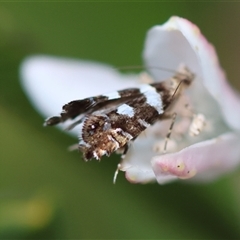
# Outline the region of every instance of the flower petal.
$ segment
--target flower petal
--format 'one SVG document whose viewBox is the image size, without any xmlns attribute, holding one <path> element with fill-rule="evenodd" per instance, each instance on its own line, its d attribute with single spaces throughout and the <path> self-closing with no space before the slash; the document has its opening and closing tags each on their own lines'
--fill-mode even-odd
<svg viewBox="0 0 240 240">
<path fill-rule="evenodd" d="M 220 175 L 234 170 L 236 166 L 240 164 L 240 150 L 239 146 L 240 142 L 240 136 L 236 134 L 232 133 L 226 133 L 214 139 L 209 140 L 192 145 L 180 151 L 180 152 L 157 156 L 152 159 L 152 166 L 158 182 L 162 184 L 162 176 L 175 176 L 181 179 L 193 178 L 193 180 L 203 181 L 207 181 L 212 180 L 216 178 Z"/>
<path fill-rule="evenodd" d="M 178 28 L 176 22 L 182 18 L 172 17 L 169 21 L 164 24 L 159 26 L 155 26 L 148 31 L 145 43 L 145 49 L 144 47 L 143 57 L 145 61 L 147 67 L 149 67 L 149 70 L 155 78 L 156 80 L 160 80 L 159 74 L 163 72 L 159 70 L 160 69 L 165 68 L 169 69 L 173 71 L 178 69 L 181 64 L 185 64 L 191 71 L 198 75 L 201 74 L 201 69 L 199 68 L 199 64 L 198 59 L 196 55 L 188 41 L 183 34 Z M 173 75 L 169 72 L 166 77 Z"/>
<path fill-rule="evenodd" d="M 154 125 L 150 127 L 144 132 L 134 141 L 130 147 L 126 157 L 122 160 L 120 170 L 126 172 L 125 175 L 128 181 L 132 183 L 144 183 L 156 181 L 156 177 L 154 172 L 152 168 L 151 162 L 150 160 L 157 154 L 154 148 L 155 144 L 160 142 L 163 146 L 165 139 L 165 135 L 166 137 L 165 131 L 169 126 L 168 122 L 159 122 Z M 172 181 L 178 177 L 167 175 L 163 175 L 161 178 L 161 182 L 164 183 Z M 159 130 L 163 130 L 163 135 L 162 137 L 157 134 Z M 172 146 L 173 149 L 176 146 Z M 171 147 L 169 142 L 170 149 Z"/>
<path fill-rule="evenodd" d="M 135 167 L 137 166 L 132 166 L 132 167 L 126 170 L 125 176 L 128 181 L 132 183 L 142 183 L 142 184 L 156 181 L 156 178 L 152 170 L 150 171 L 145 171 L 141 168 Z M 176 179 L 177 179 L 177 177 L 169 175 L 161 175 L 163 176 L 159 176 L 159 183 L 163 184 L 166 183 L 170 182 Z"/>
<path fill-rule="evenodd" d="M 152 27 L 148 33 L 144 53 L 144 58 L 148 66 L 152 66 L 156 67 L 156 62 L 159 67 L 163 67 L 161 64 L 164 63 L 164 67 L 176 69 L 180 63 L 184 63 L 203 80 L 203 83 L 212 96 L 218 101 L 225 118 L 230 127 L 240 130 L 240 111 L 236 111 L 236 109 L 240 109 L 240 97 L 228 84 L 224 73 L 220 66 L 215 49 L 206 39 L 201 33 L 197 26 L 185 19 L 177 17 L 172 17 L 170 20 L 161 26 Z M 157 78 L 158 72 L 150 69 Z"/>
</svg>

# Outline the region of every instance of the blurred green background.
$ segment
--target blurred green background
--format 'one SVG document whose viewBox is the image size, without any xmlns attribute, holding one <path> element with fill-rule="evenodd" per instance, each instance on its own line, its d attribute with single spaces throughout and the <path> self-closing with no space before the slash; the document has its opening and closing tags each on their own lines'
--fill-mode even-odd
<svg viewBox="0 0 240 240">
<path fill-rule="evenodd" d="M 239 170 L 213 183 L 204 185 L 192 185 L 183 181 L 161 186 L 157 184 L 141 185 L 133 185 L 126 181 L 121 172 L 116 185 L 112 185 L 112 178 L 118 161 L 117 157 L 105 159 L 100 164 L 96 161 L 85 163 L 77 152 L 67 152 L 67 146 L 75 143 L 75 139 L 53 128 L 42 128 L 43 118 L 33 108 L 21 88 L 19 81 L 19 65 L 24 57 L 33 54 L 46 54 L 99 61 L 116 66 L 138 65 L 142 63 L 141 55 L 146 32 L 151 26 L 165 22 L 171 15 L 178 15 L 186 18 L 197 24 L 205 35 L 216 47 L 222 64 L 233 86 L 240 89 L 240 46 L 240 3 L 204 3 L 184 2 L 180 3 L 162 2 L 76 2 L 68 3 L 64 2 L 4 3 L 0 2 L 0 157 L 0 239 L 18 238 L 33 239 L 61 238 L 65 239 L 98 238 L 138 238 L 145 239 L 150 238 L 167 239 L 171 238 L 208 239 L 240 239 L 240 183 Z"/>
</svg>

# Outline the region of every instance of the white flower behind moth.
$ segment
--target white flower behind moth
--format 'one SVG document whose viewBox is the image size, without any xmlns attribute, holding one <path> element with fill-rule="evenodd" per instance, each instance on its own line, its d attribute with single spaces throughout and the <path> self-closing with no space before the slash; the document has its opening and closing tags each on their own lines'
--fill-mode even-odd
<svg viewBox="0 0 240 240">
<path fill-rule="evenodd" d="M 119 166 L 120 171 L 126 171 L 126 178 L 132 183 L 144 183 L 156 181 L 161 184 L 177 179 L 190 179 L 202 181 L 211 180 L 233 170 L 240 164 L 240 151 L 239 147 L 240 139 L 240 97 L 231 89 L 219 64 L 215 50 L 207 41 L 196 26 L 187 20 L 177 17 L 172 17 L 169 21 L 160 26 L 155 26 L 148 32 L 143 56 L 146 66 L 154 81 L 160 81 L 172 76 L 164 71 L 159 71 L 162 67 L 175 70 L 182 64 L 195 74 L 195 78 L 190 87 L 185 91 L 171 110 L 177 113 L 176 120 L 171 131 L 171 136 L 167 143 L 167 152 L 163 154 L 165 139 L 171 124 L 171 119 L 157 122 L 146 130 L 132 142 L 131 146 L 125 157 Z M 73 61 L 43 56 L 37 56 L 26 59 L 21 67 L 21 75 L 23 86 L 36 108 L 47 117 L 58 114 L 62 104 L 70 101 L 130 87 L 139 87 L 138 75 L 123 75 L 107 66 L 89 62 Z M 78 136 L 81 129 L 79 124 L 70 131 Z M 120 108 L 121 113 L 133 114 L 130 108 Z M 69 125 L 68 121 L 63 124 L 63 128 Z M 140 119 L 140 123 L 147 125 Z M 221 100 L 223 95 L 225 101 Z M 96 152 L 92 155 L 98 156 Z"/>
</svg>

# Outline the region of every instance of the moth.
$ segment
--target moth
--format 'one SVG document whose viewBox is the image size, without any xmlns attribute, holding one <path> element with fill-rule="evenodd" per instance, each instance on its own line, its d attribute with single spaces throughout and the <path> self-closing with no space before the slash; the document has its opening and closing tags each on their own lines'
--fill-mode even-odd
<svg viewBox="0 0 240 240">
<path fill-rule="evenodd" d="M 135 140 L 144 130 L 158 121 L 177 117 L 173 112 L 173 108 L 184 90 L 190 86 L 194 78 L 194 74 L 189 71 L 186 67 L 180 71 L 176 72 L 174 76 L 164 81 L 147 84 L 143 84 L 138 88 L 130 88 L 112 92 L 79 100 L 72 101 L 63 106 L 60 116 L 55 116 L 48 118 L 45 122 L 45 126 L 52 126 L 66 121 L 70 119 L 74 122 L 68 126 L 68 130 L 73 128 L 78 125 L 80 126 L 78 149 L 83 153 L 83 157 L 86 161 L 94 158 L 100 160 L 104 155 L 109 156 L 115 152 L 121 152 L 123 157 L 128 151 L 129 144 Z M 171 133 L 169 130 L 168 138 Z"/>
</svg>

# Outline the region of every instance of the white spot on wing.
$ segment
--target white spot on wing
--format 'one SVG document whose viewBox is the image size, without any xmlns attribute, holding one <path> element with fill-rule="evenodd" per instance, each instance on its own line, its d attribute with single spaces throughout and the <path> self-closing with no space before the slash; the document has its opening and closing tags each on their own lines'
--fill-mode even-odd
<svg viewBox="0 0 240 240">
<path fill-rule="evenodd" d="M 159 114 L 163 113 L 163 108 L 162 101 L 161 97 L 159 93 L 157 93 L 155 88 L 149 85 L 142 85 L 140 89 L 140 91 L 146 98 L 146 103 L 153 107 L 157 110 Z"/>
<path fill-rule="evenodd" d="M 110 92 L 103 95 L 104 96 L 108 97 L 109 101 L 111 99 L 116 99 L 121 97 L 118 92 L 119 91 L 113 91 L 115 92 Z"/>
<path fill-rule="evenodd" d="M 134 116 L 134 109 L 128 105 L 127 104 L 124 104 L 120 105 L 117 109 L 117 113 L 122 115 L 126 115 L 130 117 L 130 118 Z"/>
</svg>

